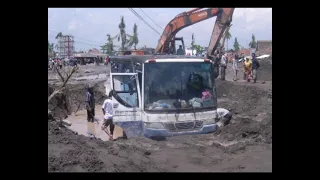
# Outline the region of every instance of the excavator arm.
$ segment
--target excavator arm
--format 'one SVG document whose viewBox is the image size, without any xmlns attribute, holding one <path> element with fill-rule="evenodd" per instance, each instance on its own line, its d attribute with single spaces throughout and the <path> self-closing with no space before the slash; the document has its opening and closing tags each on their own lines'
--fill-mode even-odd
<svg viewBox="0 0 320 180">
<path fill-rule="evenodd" d="M 225 30 L 230 27 L 232 20 L 232 16 L 235 8 L 222 8 L 222 13 L 218 14 L 212 33 L 207 52 L 209 57 L 212 57 L 217 49 L 219 43 L 222 37 L 223 39 L 223 41 L 221 47 L 222 48 L 224 47 L 224 43 L 225 39 L 224 34 L 225 34 Z"/>
<path fill-rule="evenodd" d="M 225 14 L 224 9 L 233 9 L 231 8 L 210 8 L 202 10 L 202 8 L 195 8 L 195 9 L 185 12 L 178 14 L 175 18 L 171 20 L 165 28 L 160 39 L 155 51 L 157 53 L 169 53 L 170 47 L 169 49 L 170 43 L 170 42 L 174 41 L 174 38 L 177 33 L 182 29 L 189 26 L 202 21 L 216 16 L 220 17 L 224 17 L 226 13 Z"/>
</svg>

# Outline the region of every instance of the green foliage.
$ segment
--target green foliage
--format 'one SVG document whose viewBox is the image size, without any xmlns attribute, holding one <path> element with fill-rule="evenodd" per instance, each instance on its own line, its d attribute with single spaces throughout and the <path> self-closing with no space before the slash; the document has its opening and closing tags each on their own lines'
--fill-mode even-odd
<svg viewBox="0 0 320 180">
<path fill-rule="evenodd" d="M 118 40 L 119 42 L 121 37 L 121 50 L 125 50 L 125 46 L 127 42 L 126 34 L 125 29 L 126 25 L 125 24 L 124 18 L 125 17 L 121 16 L 121 20 L 119 26 L 118 26 L 120 30 L 120 36 L 118 36 Z"/>
<path fill-rule="evenodd" d="M 55 39 L 59 39 L 58 38 L 63 36 L 62 32 L 60 32 L 56 35 Z"/>
<path fill-rule="evenodd" d="M 250 43 L 249 42 L 249 47 L 252 48 L 256 48 L 257 44 L 254 34 L 252 34 L 252 39 Z"/>
<path fill-rule="evenodd" d="M 238 42 L 236 36 L 234 42 L 233 48 L 234 46 L 234 51 L 237 52 L 241 49 L 240 48 L 239 46 L 240 46 Z"/>
<path fill-rule="evenodd" d="M 137 29 L 138 28 L 136 24 L 134 24 L 133 31 L 133 36 L 128 35 L 126 36 L 130 36 L 128 43 L 128 47 L 132 47 L 130 46 L 134 45 L 134 49 L 136 50 L 136 47 L 139 42 L 138 36 Z"/>
</svg>

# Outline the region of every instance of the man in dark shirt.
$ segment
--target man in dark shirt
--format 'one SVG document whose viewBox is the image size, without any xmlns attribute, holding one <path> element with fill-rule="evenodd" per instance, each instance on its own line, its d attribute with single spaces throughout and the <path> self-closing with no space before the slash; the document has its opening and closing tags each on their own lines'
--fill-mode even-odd
<svg viewBox="0 0 320 180">
<path fill-rule="evenodd" d="M 87 118 L 88 122 L 92 122 L 92 123 L 94 122 L 95 110 L 95 100 L 93 90 L 93 88 L 88 85 L 86 87 L 86 104 L 87 114 Z"/>
<path fill-rule="evenodd" d="M 185 52 L 183 48 L 182 50 L 182 45 L 179 45 L 179 47 L 177 51 L 177 55 L 185 55 Z"/>
<path fill-rule="evenodd" d="M 257 59 L 255 53 L 252 53 L 252 67 L 253 81 L 255 83 L 257 79 L 257 69 L 261 68 L 260 67 L 259 61 Z"/>
</svg>

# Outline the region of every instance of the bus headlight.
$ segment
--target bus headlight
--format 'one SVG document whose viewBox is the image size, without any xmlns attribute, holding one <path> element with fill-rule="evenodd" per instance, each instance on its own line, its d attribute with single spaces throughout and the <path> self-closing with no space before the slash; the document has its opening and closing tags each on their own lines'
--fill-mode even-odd
<svg viewBox="0 0 320 180">
<path fill-rule="evenodd" d="M 215 124 L 216 120 L 215 122 L 215 119 L 209 119 L 204 121 L 204 125 L 208 125 Z"/>
<path fill-rule="evenodd" d="M 164 129 L 164 127 L 162 123 L 154 122 L 156 123 L 145 122 L 144 124 L 146 128 L 159 129 Z"/>
</svg>

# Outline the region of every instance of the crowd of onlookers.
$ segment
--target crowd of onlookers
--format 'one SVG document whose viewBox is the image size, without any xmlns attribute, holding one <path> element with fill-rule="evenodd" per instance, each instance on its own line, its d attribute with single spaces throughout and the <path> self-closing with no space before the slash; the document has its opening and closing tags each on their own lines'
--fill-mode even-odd
<svg viewBox="0 0 320 180">
<path fill-rule="evenodd" d="M 68 66 L 70 67 L 74 67 L 79 65 L 83 65 L 92 64 L 98 65 L 102 64 L 107 65 L 108 63 L 109 56 L 108 56 L 105 58 L 97 56 L 97 57 L 84 58 L 82 57 L 78 58 L 72 57 L 70 59 L 64 58 L 49 58 L 48 65 L 48 70 L 56 71 L 56 68 L 61 69 Z"/>
</svg>

